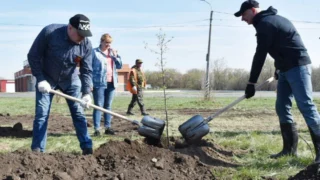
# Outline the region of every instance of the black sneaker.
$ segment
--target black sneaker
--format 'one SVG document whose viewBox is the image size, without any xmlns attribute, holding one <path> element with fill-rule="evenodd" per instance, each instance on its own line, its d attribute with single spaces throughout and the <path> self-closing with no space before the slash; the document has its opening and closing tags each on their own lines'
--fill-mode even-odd
<svg viewBox="0 0 320 180">
<path fill-rule="evenodd" d="M 95 130 L 94 135 L 95 136 L 100 136 L 101 134 L 99 130 Z"/>
<path fill-rule="evenodd" d="M 82 151 L 82 155 L 89 155 L 93 154 L 93 149 L 91 148 L 84 148 Z"/>
<path fill-rule="evenodd" d="M 144 112 L 140 114 L 144 116 L 150 115 L 148 113 Z"/>
<path fill-rule="evenodd" d="M 115 133 L 111 128 L 107 128 L 105 131 L 105 134 L 108 135 L 115 135 Z"/>
<path fill-rule="evenodd" d="M 130 112 L 125 113 L 128 115 L 134 115 L 134 113 Z"/>
</svg>

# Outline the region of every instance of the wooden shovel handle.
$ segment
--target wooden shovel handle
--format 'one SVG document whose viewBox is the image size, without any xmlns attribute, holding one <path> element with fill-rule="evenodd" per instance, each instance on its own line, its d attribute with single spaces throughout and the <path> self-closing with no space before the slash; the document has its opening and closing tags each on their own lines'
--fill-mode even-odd
<svg viewBox="0 0 320 180">
<path fill-rule="evenodd" d="M 140 126 L 141 125 L 138 121 L 134 120 L 132 120 L 126 117 L 121 115 L 108 110 L 103 108 L 90 103 L 89 102 L 88 106 L 101 111 L 105 113 L 107 113 L 120 118 L 124 120 L 126 120 L 134 124 L 136 124 Z M 51 89 L 50 92 L 51 93 L 61 96 L 65 98 L 76 102 L 80 103 L 84 102 L 82 100 L 65 94 L 58 91 L 54 90 Z"/>
</svg>

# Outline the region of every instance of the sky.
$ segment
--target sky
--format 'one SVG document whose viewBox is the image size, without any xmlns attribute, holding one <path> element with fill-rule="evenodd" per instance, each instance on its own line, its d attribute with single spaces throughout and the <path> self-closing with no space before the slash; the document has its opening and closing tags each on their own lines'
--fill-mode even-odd
<svg viewBox="0 0 320 180">
<path fill-rule="evenodd" d="M 0 78 L 14 79 L 14 73 L 22 69 L 29 50 L 34 40 L 43 27 L 52 23 L 67 24 L 70 17 L 78 13 L 85 14 L 91 21 L 91 29 L 93 36 L 89 38 L 94 48 L 99 46 L 99 41 L 102 34 L 109 33 L 113 38 L 112 48 L 117 49 L 123 63 L 132 66 L 137 57 L 144 61 L 143 66 L 144 70 L 159 70 L 158 63 L 158 56 L 145 48 L 145 42 L 152 49 L 157 50 L 157 35 L 161 28 L 168 38 L 174 38 L 168 45 L 169 50 L 164 55 L 166 64 L 164 68 L 174 68 L 183 73 L 193 68 L 206 69 L 206 55 L 208 47 L 209 21 L 211 6 L 213 11 L 210 58 L 210 65 L 214 60 L 223 58 L 226 66 L 230 68 L 237 68 L 250 70 L 252 60 L 256 46 L 255 29 L 232 15 L 238 11 L 243 0 L 207 0 L 208 3 L 199 0 L 103 0 L 86 1 L 82 0 L 56 0 L 52 1 L 34 0 L 30 1 L 20 0 L 7 0 L 1 2 L 0 11 Z M 260 8 L 264 10 L 271 6 L 278 10 L 278 14 L 292 20 L 299 32 L 311 58 L 314 67 L 320 67 L 320 0 L 259 0 Z"/>
</svg>

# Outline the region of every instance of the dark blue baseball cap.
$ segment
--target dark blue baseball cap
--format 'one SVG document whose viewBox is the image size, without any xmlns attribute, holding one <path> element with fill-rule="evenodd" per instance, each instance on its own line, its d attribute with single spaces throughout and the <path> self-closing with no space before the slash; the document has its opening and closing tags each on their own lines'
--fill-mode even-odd
<svg viewBox="0 0 320 180">
<path fill-rule="evenodd" d="M 236 17 L 240 17 L 246 10 L 253 8 L 259 8 L 259 3 L 257 1 L 253 0 L 248 0 L 244 2 L 243 2 L 241 6 L 239 11 L 234 14 Z"/>
<path fill-rule="evenodd" d="M 92 34 L 90 30 L 90 20 L 85 15 L 81 14 L 76 14 L 76 15 L 70 18 L 69 20 L 69 24 L 73 26 L 73 27 L 77 29 L 77 31 L 80 35 L 84 37 L 88 37 L 92 36 Z"/>
</svg>

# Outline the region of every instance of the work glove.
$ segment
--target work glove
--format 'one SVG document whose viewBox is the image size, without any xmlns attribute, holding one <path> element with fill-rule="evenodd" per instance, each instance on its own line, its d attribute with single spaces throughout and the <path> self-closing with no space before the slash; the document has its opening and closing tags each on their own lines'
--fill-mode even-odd
<svg viewBox="0 0 320 180">
<path fill-rule="evenodd" d="M 51 89 L 51 87 L 49 83 L 45 80 L 42 81 L 38 83 L 38 88 L 39 92 L 44 93 L 49 93 Z"/>
<path fill-rule="evenodd" d="M 255 85 L 253 84 L 247 84 L 245 91 L 245 95 L 247 99 L 248 99 L 254 96 L 255 94 Z"/>
<path fill-rule="evenodd" d="M 92 100 L 90 94 L 87 94 L 83 95 L 81 100 L 83 101 L 79 104 L 84 108 L 87 109 L 89 108 L 89 104 L 93 103 L 92 102 Z"/>
<path fill-rule="evenodd" d="M 279 79 L 279 70 L 275 70 L 274 75 L 274 79 L 277 80 Z"/>
<path fill-rule="evenodd" d="M 137 88 L 138 87 L 134 86 L 132 88 L 133 91 L 137 92 Z"/>
</svg>

